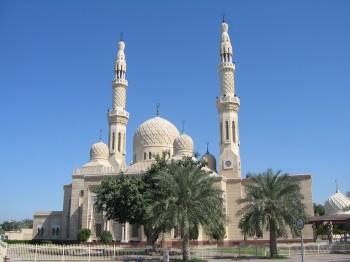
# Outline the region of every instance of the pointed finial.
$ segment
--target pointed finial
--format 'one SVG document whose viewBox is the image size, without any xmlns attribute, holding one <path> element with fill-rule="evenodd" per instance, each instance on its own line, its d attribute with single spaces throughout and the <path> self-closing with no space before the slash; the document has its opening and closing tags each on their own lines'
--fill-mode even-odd
<svg viewBox="0 0 350 262">
<path fill-rule="evenodd" d="M 123 32 L 121 32 L 120 37 L 120 41 L 123 41 Z"/>
<path fill-rule="evenodd" d="M 157 103 L 156 106 L 156 116 L 159 116 L 160 104 L 161 103 Z"/>
<path fill-rule="evenodd" d="M 222 18 L 222 22 L 225 23 L 226 22 L 225 19 L 225 13 L 223 13 Z"/>
<path fill-rule="evenodd" d="M 102 141 L 102 129 L 100 129 L 99 132 L 99 141 Z"/>
<path fill-rule="evenodd" d="M 209 153 L 209 142 L 206 142 L 206 153 Z"/>
<path fill-rule="evenodd" d="M 182 120 L 182 126 L 181 133 L 183 134 L 185 130 L 185 125 L 186 121 Z"/>
<path fill-rule="evenodd" d="M 336 187 L 336 193 L 339 193 L 340 190 L 339 189 L 338 181 L 336 180 L 335 179 Z"/>
</svg>

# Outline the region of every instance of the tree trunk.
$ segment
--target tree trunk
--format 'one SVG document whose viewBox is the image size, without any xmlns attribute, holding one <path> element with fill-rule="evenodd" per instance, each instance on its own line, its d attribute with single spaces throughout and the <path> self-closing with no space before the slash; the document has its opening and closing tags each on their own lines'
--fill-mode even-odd
<svg viewBox="0 0 350 262">
<path fill-rule="evenodd" d="M 270 257 L 276 257 L 278 255 L 277 248 L 276 230 L 276 229 L 274 224 L 270 219 L 270 241 L 269 239 L 270 247 Z"/>
<path fill-rule="evenodd" d="M 156 241 L 158 240 L 159 235 L 161 231 L 161 230 L 155 228 L 149 225 L 144 225 L 144 231 L 147 238 L 147 244 L 153 246 L 151 247 L 155 248 Z"/>
<path fill-rule="evenodd" d="M 184 218 L 182 229 L 182 235 L 183 239 L 182 244 L 183 257 L 183 261 L 187 261 L 191 259 L 190 256 L 190 251 L 189 234 L 189 222 L 187 218 L 188 217 Z"/>
</svg>

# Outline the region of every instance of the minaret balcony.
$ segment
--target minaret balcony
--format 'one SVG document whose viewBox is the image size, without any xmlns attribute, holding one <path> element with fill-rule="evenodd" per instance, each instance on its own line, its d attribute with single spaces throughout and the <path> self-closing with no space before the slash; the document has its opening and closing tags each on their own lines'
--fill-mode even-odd
<svg viewBox="0 0 350 262">
<path fill-rule="evenodd" d="M 231 69 L 235 70 L 235 64 L 231 62 L 223 62 L 219 64 L 218 67 L 220 71 L 226 69 Z"/>
<path fill-rule="evenodd" d="M 239 97 L 235 96 L 231 96 L 227 95 L 225 96 L 221 96 L 217 98 L 217 102 L 220 103 L 231 103 L 240 105 L 240 101 Z"/>
<path fill-rule="evenodd" d="M 225 110 L 233 110 L 238 111 L 238 110 L 240 106 L 240 101 L 239 97 L 235 96 L 220 96 L 219 98 L 218 96 L 216 103 L 217 107 L 220 111 Z"/>
<path fill-rule="evenodd" d="M 118 116 L 123 116 L 127 118 L 129 118 L 129 113 L 123 109 L 121 108 L 117 108 L 109 112 L 110 117 L 111 116 L 115 115 Z"/>
<path fill-rule="evenodd" d="M 113 85 L 121 85 L 128 86 L 128 81 L 126 79 L 116 78 L 112 81 Z"/>
</svg>

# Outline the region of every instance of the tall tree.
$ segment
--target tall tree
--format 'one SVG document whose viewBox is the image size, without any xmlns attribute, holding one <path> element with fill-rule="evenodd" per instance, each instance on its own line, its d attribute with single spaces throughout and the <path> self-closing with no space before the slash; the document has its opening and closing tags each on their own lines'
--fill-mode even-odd
<svg viewBox="0 0 350 262">
<path fill-rule="evenodd" d="M 96 198 L 95 203 L 97 210 L 101 212 L 103 211 L 107 219 L 112 219 L 122 224 L 128 222 L 132 224 L 142 224 L 145 214 L 147 211 L 147 200 L 144 196 L 144 192 L 145 188 L 141 179 L 135 176 L 131 176 L 122 174 L 115 177 L 106 177 L 101 183 L 101 185 L 96 188 Z"/>
<path fill-rule="evenodd" d="M 169 168 L 169 161 L 164 158 L 166 157 L 160 157 L 156 154 L 155 161 L 147 171 L 143 174 L 142 179 L 146 188 L 145 191 L 145 196 L 150 204 L 147 209 L 147 216 L 145 216 L 144 225 L 144 230 L 148 240 L 150 244 L 154 245 L 158 238 L 161 233 L 171 230 L 174 226 L 172 222 L 172 219 L 166 211 L 167 205 L 166 206 L 167 189 L 161 188 L 156 178 L 159 173 L 164 172 L 168 172 Z M 163 155 L 168 155 L 165 151 Z"/>
<path fill-rule="evenodd" d="M 278 255 L 277 248 L 277 238 L 282 237 L 287 237 L 287 229 L 289 228 L 294 236 L 299 234 L 296 225 L 297 219 L 306 217 L 305 212 L 305 208 L 302 202 L 303 196 L 300 191 L 300 184 L 292 177 L 279 171 L 274 173 L 272 169 L 268 169 L 264 172 L 259 174 L 252 174 L 245 186 L 246 196 L 238 201 L 242 208 L 238 211 L 238 215 L 242 216 L 239 222 L 239 226 L 243 234 L 247 235 L 251 237 L 256 236 L 262 236 L 262 232 L 265 230 L 269 231 L 270 240 L 270 257 L 275 257 Z"/>
<path fill-rule="evenodd" d="M 3 230 L 6 231 L 16 231 L 21 229 L 21 223 L 19 221 L 13 220 L 7 220 L 9 221 L 5 221 L 0 225 Z"/>
<path fill-rule="evenodd" d="M 190 258 L 190 229 L 191 225 L 200 225 L 204 227 L 210 226 L 214 228 L 214 224 L 223 222 L 224 214 L 222 193 L 218 185 L 220 178 L 216 176 L 210 175 L 202 169 L 203 165 L 201 162 L 194 161 L 190 158 L 184 158 L 183 160 L 173 161 L 169 162 L 166 170 L 161 170 L 156 177 L 157 183 L 161 189 L 161 191 L 166 193 L 162 202 L 164 213 L 171 220 L 173 225 L 178 225 L 181 231 L 183 255 L 183 261 L 188 261 Z"/>
<path fill-rule="evenodd" d="M 96 190 L 97 195 L 95 204 L 99 211 L 103 211 L 106 217 L 123 223 L 128 222 L 132 224 L 142 224 L 149 243 L 154 245 L 160 233 L 168 231 L 177 226 L 180 230 L 183 241 L 183 258 L 186 262 L 190 257 L 189 242 L 190 238 L 196 238 L 196 229 L 199 225 L 209 229 L 219 238 L 221 238 L 224 219 L 224 213 L 222 196 L 222 192 L 218 186 L 220 179 L 219 177 L 213 176 L 202 170 L 203 164 L 188 158 L 177 161 L 156 157 L 156 161 L 146 173 L 142 175 L 122 175 L 104 179 L 101 184 Z"/>
<path fill-rule="evenodd" d="M 157 157 L 155 162 L 145 174 L 135 175 L 126 175 L 122 174 L 115 177 L 109 177 L 103 180 L 101 184 L 95 191 L 97 194 L 95 203 L 97 208 L 100 212 L 104 211 L 105 217 L 122 223 L 128 222 L 132 224 L 143 225 L 145 234 L 147 238 L 148 244 L 154 246 L 161 232 L 164 232 L 172 228 L 171 220 L 164 210 L 165 206 L 163 202 L 165 192 L 163 192 L 155 182 L 154 177 L 162 170 L 167 170 L 167 164 L 164 158 Z"/>
<path fill-rule="evenodd" d="M 316 215 L 321 216 L 323 216 L 325 213 L 325 209 L 323 205 L 321 204 L 319 204 L 313 203 L 314 213 L 315 217 Z"/>
</svg>

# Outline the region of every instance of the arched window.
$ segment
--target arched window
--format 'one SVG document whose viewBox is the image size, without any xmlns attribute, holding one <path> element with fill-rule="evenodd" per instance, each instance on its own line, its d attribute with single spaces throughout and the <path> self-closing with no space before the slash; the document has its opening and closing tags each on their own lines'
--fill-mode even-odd
<svg viewBox="0 0 350 262">
<path fill-rule="evenodd" d="M 126 135 L 124 132 L 123 137 L 122 153 L 124 154 L 125 153 L 126 143 Z"/>
<path fill-rule="evenodd" d="M 44 234 L 44 228 L 41 228 L 41 234 L 39 235 L 43 236 Z"/>
<path fill-rule="evenodd" d="M 60 228 L 58 226 L 56 229 L 56 236 L 59 236 L 60 230 Z"/>
<path fill-rule="evenodd" d="M 122 151 L 121 150 L 121 134 L 119 131 L 118 136 L 118 152 Z"/>
<path fill-rule="evenodd" d="M 174 229 L 174 238 L 178 238 L 181 234 L 180 235 L 180 230 L 178 226 L 175 226 Z"/>
<path fill-rule="evenodd" d="M 55 236 L 56 232 L 55 228 L 53 226 L 52 231 L 52 236 Z"/>
<path fill-rule="evenodd" d="M 112 136 L 112 150 L 116 149 L 115 148 L 115 134 L 113 131 Z"/>
<path fill-rule="evenodd" d="M 225 128 L 226 136 L 226 140 L 229 140 L 229 125 L 228 121 L 225 121 Z"/>
<path fill-rule="evenodd" d="M 144 160 L 146 160 L 147 156 L 146 152 L 144 152 Z"/>
<path fill-rule="evenodd" d="M 153 158 L 152 157 L 152 153 L 150 151 L 149 153 L 149 159 Z"/>
<path fill-rule="evenodd" d="M 235 121 L 232 121 L 232 132 L 233 142 L 236 142 L 236 134 L 235 125 Z"/>
<path fill-rule="evenodd" d="M 221 145 L 223 142 L 223 129 L 222 122 L 220 122 L 220 137 Z"/>
<path fill-rule="evenodd" d="M 137 225 L 132 225 L 132 236 L 133 238 L 137 238 L 139 235 L 139 226 Z"/>
</svg>

